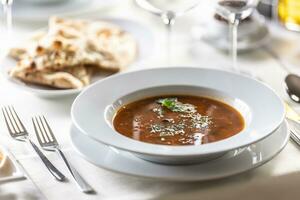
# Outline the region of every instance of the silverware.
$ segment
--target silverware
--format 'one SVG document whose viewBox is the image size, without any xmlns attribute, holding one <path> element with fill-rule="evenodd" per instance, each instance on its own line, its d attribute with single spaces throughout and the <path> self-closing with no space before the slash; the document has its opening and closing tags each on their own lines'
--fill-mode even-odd
<svg viewBox="0 0 300 200">
<path fill-rule="evenodd" d="M 65 163 L 71 174 L 82 192 L 87 193 L 89 193 L 94 192 L 93 188 L 85 181 L 77 171 L 68 161 L 61 150 L 57 141 L 47 121 L 44 116 L 37 116 L 32 118 L 32 121 L 36 135 L 41 146 L 44 150 L 52 151 L 56 151 L 61 157 Z"/>
<path fill-rule="evenodd" d="M 298 103 L 300 103 L 300 77 L 298 75 L 292 74 L 290 74 L 286 76 L 285 81 L 285 88 L 287 93 L 292 100 Z"/>
<path fill-rule="evenodd" d="M 53 165 L 41 151 L 30 138 L 28 133 L 16 112 L 13 106 L 4 106 L 3 108 L 2 106 L 2 111 L 8 131 L 12 138 L 17 139 L 15 140 L 26 142 L 32 146 L 35 151 L 41 159 L 46 167 L 53 176 L 59 181 L 63 181 L 65 180 L 65 176 Z"/>
<path fill-rule="evenodd" d="M 288 103 L 285 103 L 286 113 L 286 119 L 289 125 L 291 135 L 290 136 L 291 139 L 299 145 L 300 145 L 300 115 L 289 106 Z"/>
<path fill-rule="evenodd" d="M 274 51 L 267 47 L 264 47 L 265 51 L 271 55 L 278 63 L 280 67 L 288 73 L 288 74 L 285 78 L 284 83 L 285 81 L 285 89 L 287 93 L 291 100 L 292 100 L 295 102 L 300 103 L 300 76 L 297 75 L 292 73 L 291 72 L 288 68 L 285 63 L 278 54 Z"/>
<path fill-rule="evenodd" d="M 290 134 L 291 139 L 299 145 L 300 145 L 300 123 L 298 121 L 292 120 L 288 118 L 287 117 L 288 124 L 289 122 L 290 130 L 291 136 Z"/>
</svg>

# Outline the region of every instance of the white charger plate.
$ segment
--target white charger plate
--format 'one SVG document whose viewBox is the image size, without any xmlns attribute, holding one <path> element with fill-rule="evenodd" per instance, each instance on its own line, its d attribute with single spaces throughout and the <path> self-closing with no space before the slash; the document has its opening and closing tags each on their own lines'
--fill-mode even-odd
<svg viewBox="0 0 300 200">
<path fill-rule="evenodd" d="M 101 18 L 97 20 L 102 20 L 106 21 L 111 22 L 118 25 L 126 31 L 132 34 L 137 41 L 138 45 L 138 56 L 135 62 L 131 64 L 128 68 L 129 71 L 132 66 L 136 65 L 142 61 L 143 61 L 151 56 L 155 47 L 155 39 L 153 34 L 151 30 L 145 26 L 137 22 L 130 20 L 118 18 Z M 14 86 L 24 91 L 27 91 L 36 95 L 37 96 L 47 98 L 55 98 L 64 96 L 73 95 L 77 94 L 83 90 L 81 89 L 55 89 L 48 87 L 41 86 L 34 84 L 25 83 L 17 79 L 8 76 L 8 72 L 17 62 L 8 56 L 6 56 L 1 63 L 1 72 L 4 77 Z M 92 78 L 92 83 L 96 81 L 104 78 L 108 76 L 108 74 L 102 74 Z"/>
<path fill-rule="evenodd" d="M 163 165 L 146 161 L 139 158 L 130 153 L 104 145 L 88 137 L 73 126 L 71 128 L 70 136 L 73 147 L 83 158 L 99 167 L 112 171 L 129 175 L 175 181 L 200 181 L 217 179 L 226 177 L 241 173 L 255 168 L 262 165 L 270 160 L 278 154 L 285 146 L 289 138 L 289 130 L 286 122 L 284 122 L 272 135 L 257 143 L 251 145 L 245 148 L 231 151 L 222 157 L 215 160 L 193 165 Z"/>
</svg>

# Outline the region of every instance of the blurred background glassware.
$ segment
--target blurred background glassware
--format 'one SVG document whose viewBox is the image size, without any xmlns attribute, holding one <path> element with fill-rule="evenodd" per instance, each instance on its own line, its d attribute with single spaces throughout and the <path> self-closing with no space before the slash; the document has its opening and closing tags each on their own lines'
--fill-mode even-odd
<svg viewBox="0 0 300 200">
<path fill-rule="evenodd" d="M 258 3 L 258 0 L 217 0 L 216 7 L 216 13 L 218 14 L 229 22 L 230 29 L 231 45 L 232 66 L 233 70 L 239 72 L 239 70 L 237 66 L 237 44 L 238 34 L 237 36 L 238 26 L 240 22 L 240 21 L 250 16 L 255 9 Z"/>
<path fill-rule="evenodd" d="M 238 27 L 238 37 L 237 51 L 240 53 L 244 53 L 261 47 L 267 44 L 270 39 L 269 29 L 266 24 L 263 16 L 256 12 L 254 12 L 251 16 L 241 21 Z M 212 13 L 209 17 L 202 21 L 197 25 L 192 28 L 192 35 L 193 39 L 197 40 L 201 40 L 219 50 L 226 52 L 231 49 L 231 39 L 224 33 L 228 33 L 229 29 L 228 22 L 215 16 L 217 15 Z"/>
<path fill-rule="evenodd" d="M 267 18 L 272 18 L 273 16 L 273 8 L 276 3 L 274 0 L 260 0 L 257 6 L 257 11 L 261 14 Z"/>
<path fill-rule="evenodd" d="M 10 31 L 12 27 L 12 6 L 13 0 L 1 0 L 1 1 L 3 7 L 3 11 L 5 19 L 6 25 L 7 30 Z"/>
<path fill-rule="evenodd" d="M 30 25 L 32 28 L 37 29 L 46 24 L 50 16 L 56 15 L 57 16 L 63 16 L 68 17 L 84 15 L 97 14 L 101 11 L 106 11 L 116 6 L 121 4 L 119 3 L 126 2 L 123 0 L 15 0 L 13 3 L 13 20 L 17 23 L 21 23 L 25 25 Z M 1 15 L 3 13 L 0 11 Z"/>
<path fill-rule="evenodd" d="M 68 0 L 17 0 L 19 1 L 23 1 L 25 3 L 40 4 L 49 4 L 58 3 L 62 3 L 66 1 L 70 1 Z"/>
<path fill-rule="evenodd" d="M 11 38 L 12 28 L 12 8 L 13 0 L 1 0 L 1 2 L 3 10 L 3 16 L 0 18 L 3 18 L 4 29 L 2 29 L 1 34 L 4 38 L 1 42 L 0 57 L 0 62 L 2 59 L 6 54 L 9 47 L 9 43 Z"/>
<path fill-rule="evenodd" d="M 174 25 L 176 18 L 183 15 L 187 12 L 196 7 L 202 0 L 136 0 L 137 5 L 146 10 L 160 17 L 161 17 L 162 21 L 165 25 L 167 30 L 167 35 L 166 40 L 167 38 L 166 51 L 166 60 L 168 64 L 170 62 L 171 52 L 171 46 L 172 30 L 172 26 Z"/>
</svg>

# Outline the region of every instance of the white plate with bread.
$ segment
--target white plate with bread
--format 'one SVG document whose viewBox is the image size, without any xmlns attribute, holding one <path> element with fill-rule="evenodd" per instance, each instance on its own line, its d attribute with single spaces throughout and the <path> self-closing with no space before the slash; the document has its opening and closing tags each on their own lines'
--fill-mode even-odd
<svg viewBox="0 0 300 200">
<path fill-rule="evenodd" d="M 136 22 L 123 19 L 112 18 L 89 20 L 52 17 L 49 20 L 48 28 L 34 33 L 27 41 L 10 49 L 8 56 L 2 62 L 2 72 L 9 82 L 24 91 L 28 91 L 40 97 L 56 97 L 77 94 L 85 87 L 98 80 L 118 72 L 126 71 L 133 65 L 151 55 L 155 43 L 153 34 L 148 28 Z"/>
</svg>

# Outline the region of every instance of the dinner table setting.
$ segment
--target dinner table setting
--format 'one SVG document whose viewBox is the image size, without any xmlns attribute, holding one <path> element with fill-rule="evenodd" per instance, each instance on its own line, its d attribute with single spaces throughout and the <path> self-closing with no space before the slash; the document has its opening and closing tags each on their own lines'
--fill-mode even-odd
<svg viewBox="0 0 300 200">
<path fill-rule="evenodd" d="M 237 199 L 275 200 L 298 199 L 300 178 L 300 47 L 300 2 L 295 0 L 111 0 L 2 0 L 0 14 L 0 170 L 0 200 L 114 199 L 119 200 L 166 199 L 183 200 L 233 200 Z"/>
</svg>

